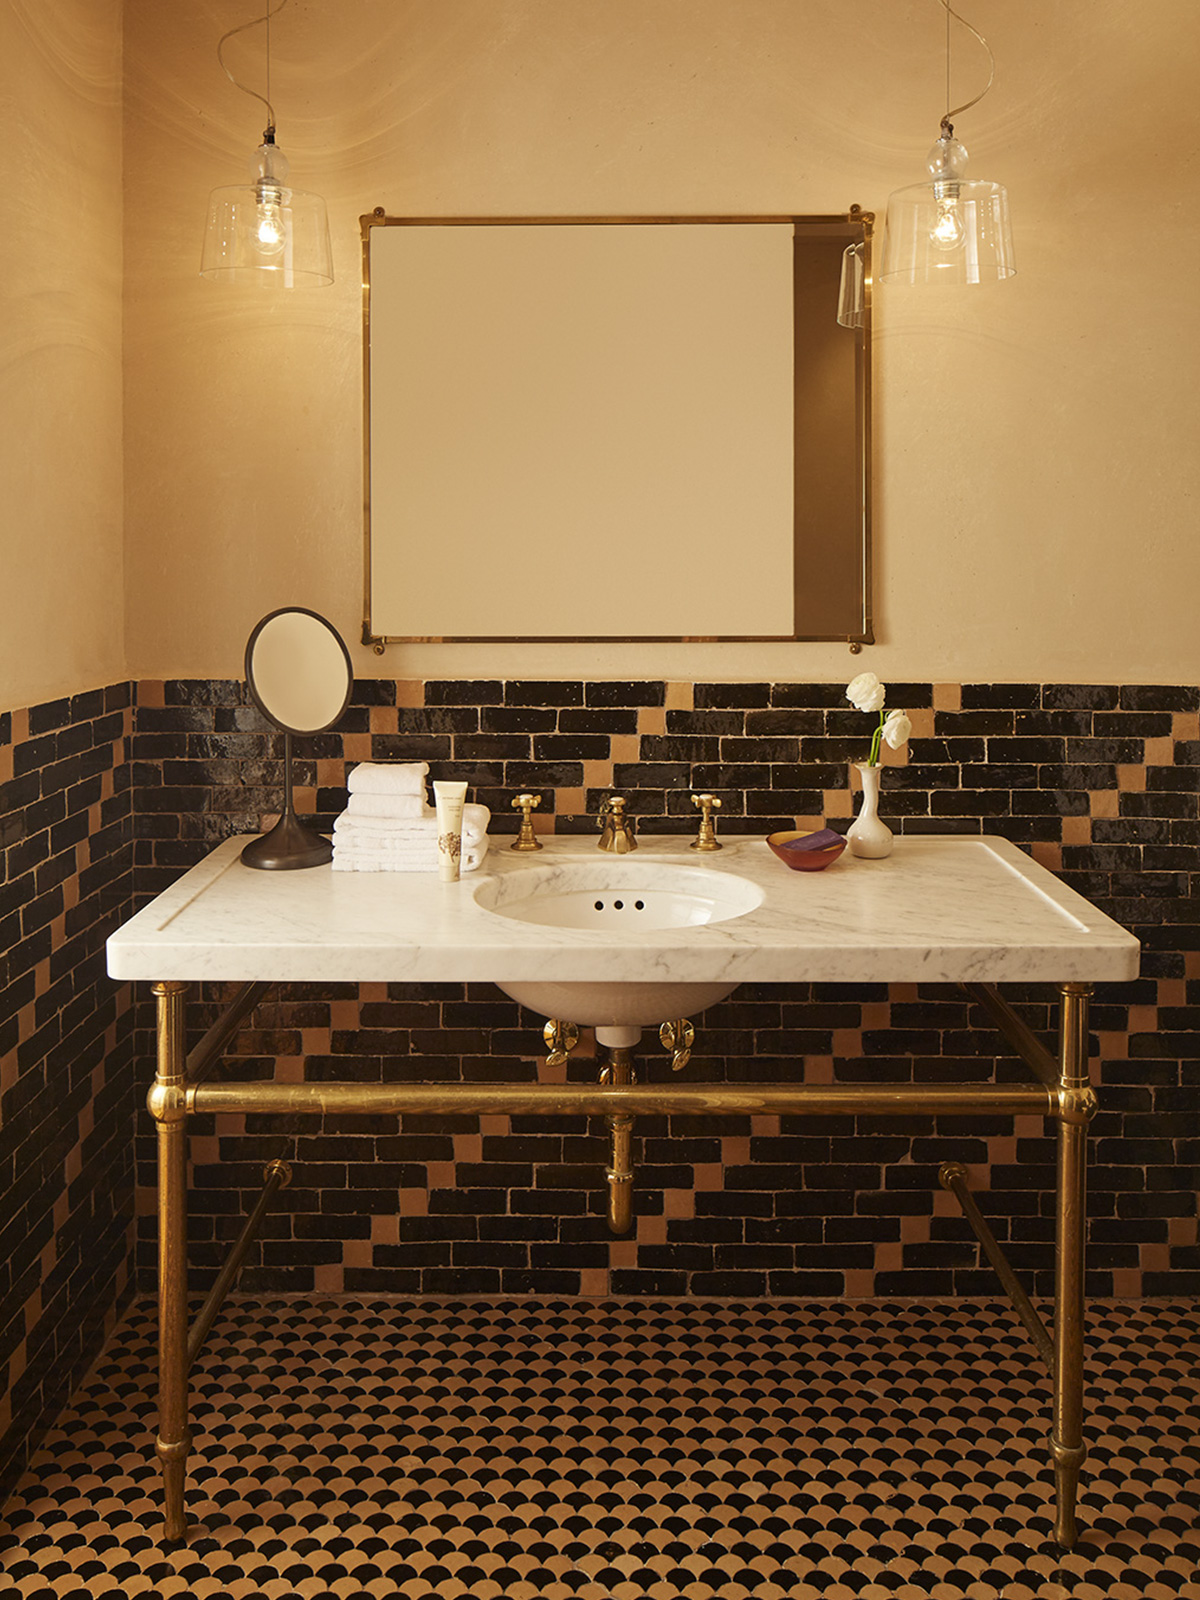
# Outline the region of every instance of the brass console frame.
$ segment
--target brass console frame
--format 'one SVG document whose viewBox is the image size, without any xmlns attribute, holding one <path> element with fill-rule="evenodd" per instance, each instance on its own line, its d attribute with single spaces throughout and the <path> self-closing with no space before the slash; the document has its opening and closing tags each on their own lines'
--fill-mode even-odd
<svg viewBox="0 0 1200 1600">
<path fill-rule="evenodd" d="M 973 1115 L 992 1113 L 1051 1117 L 1057 1124 L 1056 1263 L 1053 1329 L 1049 1334 L 1019 1285 L 965 1188 L 963 1169 L 950 1162 L 940 1172 L 942 1185 L 957 1195 L 1053 1377 L 1053 1418 L 1050 1445 L 1056 1480 L 1055 1540 L 1069 1550 L 1076 1540 L 1075 1504 L 1085 1450 L 1082 1433 L 1086 1135 L 1097 1105 L 1088 1077 L 1088 983 L 1061 983 L 1057 1058 L 1040 1043 L 993 986 L 969 986 L 1038 1079 L 1035 1084 L 634 1084 L 615 1081 L 600 1085 L 506 1084 L 205 1083 L 204 1076 L 269 985 L 245 984 L 190 1056 L 185 1053 L 185 982 L 165 981 L 152 985 L 157 1002 L 157 1071 L 147 1104 L 158 1125 L 159 1421 L 156 1450 L 162 1469 L 167 1542 L 186 1538 L 186 1464 L 189 1451 L 188 1372 L 276 1189 L 290 1177 L 282 1161 L 267 1167 L 265 1188 L 189 1338 L 186 1248 L 186 1145 L 188 1116 L 207 1112 L 533 1114 L 606 1116 L 620 1157 L 629 1120 L 641 1114 L 717 1112 L 800 1115 Z M 607 1175 L 618 1220 L 624 1222 L 628 1196 L 625 1162 L 617 1157 Z"/>
</svg>

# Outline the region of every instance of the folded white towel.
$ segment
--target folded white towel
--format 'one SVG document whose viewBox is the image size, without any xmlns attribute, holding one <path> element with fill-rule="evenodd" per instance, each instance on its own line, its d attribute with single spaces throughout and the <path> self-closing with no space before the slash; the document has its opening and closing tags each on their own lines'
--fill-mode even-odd
<svg viewBox="0 0 1200 1600">
<path fill-rule="evenodd" d="M 424 794 L 428 762 L 413 763 L 360 763 L 352 769 L 347 778 L 348 789 L 352 792 L 392 795 Z"/>
<path fill-rule="evenodd" d="M 424 816 L 407 818 L 350 814 L 350 807 L 334 821 L 334 837 L 337 842 L 361 841 L 372 845 L 410 841 L 436 841 L 437 833 L 436 814 L 431 811 Z M 491 814 L 488 807 L 477 804 L 467 804 L 463 810 L 462 836 L 465 843 L 474 843 L 486 836 Z"/>
<path fill-rule="evenodd" d="M 358 844 L 347 845 L 335 838 L 332 869 L 336 871 L 381 872 L 415 872 L 436 873 L 440 867 L 435 837 L 404 848 L 374 849 Z M 478 869 L 487 853 L 489 842 L 486 837 L 474 843 L 464 841 L 459 870 L 465 873 Z"/>
<path fill-rule="evenodd" d="M 359 792 L 350 794 L 346 810 L 352 817 L 371 818 L 399 818 L 410 819 L 435 817 L 434 811 L 427 803 L 423 793 L 399 794 L 378 794 Z"/>
</svg>

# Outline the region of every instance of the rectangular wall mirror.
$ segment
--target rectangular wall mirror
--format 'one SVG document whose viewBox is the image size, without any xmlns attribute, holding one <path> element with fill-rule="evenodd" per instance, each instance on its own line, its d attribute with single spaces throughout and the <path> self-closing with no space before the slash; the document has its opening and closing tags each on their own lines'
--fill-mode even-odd
<svg viewBox="0 0 1200 1600">
<path fill-rule="evenodd" d="M 429 219 L 388 217 L 381 210 L 362 219 L 364 287 L 365 643 L 550 640 L 870 640 L 870 445 L 871 216 L 862 212 L 816 217 Z M 859 289 L 853 327 L 839 321 L 839 296 L 847 297 L 857 268 Z"/>
</svg>

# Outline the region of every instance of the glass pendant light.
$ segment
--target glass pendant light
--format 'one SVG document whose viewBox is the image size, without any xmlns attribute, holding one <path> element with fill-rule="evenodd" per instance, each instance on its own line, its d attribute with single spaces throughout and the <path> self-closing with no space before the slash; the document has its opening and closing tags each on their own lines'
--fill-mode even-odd
<svg viewBox="0 0 1200 1600">
<path fill-rule="evenodd" d="M 268 123 L 252 164 L 249 184 L 214 188 L 210 198 L 200 271 L 202 275 L 220 281 L 282 287 L 332 284 L 333 274 L 327 216 L 324 201 L 318 196 L 287 187 L 288 160 L 275 144 L 275 116 L 270 100 L 270 20 L 288 1 L 281 0 L 263 15 L 227 32 L 217 44 L 218 61 L 235 87 L 261 101 L 267 107 Z M 261 95 L 238 82 L 224 61 L 223 47 L 231 37 L 263 22 L 267 29 L 267 96 Z"/>
<path fill-rule="evenodd" d="M 986 49 L 990 64 L 989 80 L 979 96 L 942 116 L 940 136 L 929 154 L 927 165 L 932 181 L 896 190 L 888 200 L 881 280 L 893 283 L 983 284 L 1000 281 L 1016 274 L 1006 191 L 1002 184 L 966 178 L 968 152 L 955 136 L 952 118 L 978 103 L 991 88 L 995 74 L 995 59 L 985 39 L 951 7 L 949 0 L 940 0 L 947 13 L 946 67 L 947 73 L 947 106 L 950 98 L 950 25 L 952 17 L 968 29 Z"/>
<path fill-rule="evenodd" d="M 865 268 L 864 264 L 865 248 L 863 242 L 859 241 L 846 247 L 842 260 L 837 317 L 838 324 L 853 329 L 863 328 L 865 321 Z"/>
</svg>

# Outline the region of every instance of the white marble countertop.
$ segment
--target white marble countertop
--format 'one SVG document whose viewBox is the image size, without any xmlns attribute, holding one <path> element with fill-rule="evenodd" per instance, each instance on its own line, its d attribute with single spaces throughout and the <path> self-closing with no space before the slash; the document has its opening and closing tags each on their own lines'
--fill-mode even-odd
<svg viewBox="0 0 1200 1600">
<path fill-rule="evenodd" d="M 440 982 L 490 981 L 913 982 L 1124 981 L 1137 976 L 1139 947 L 1136 939 L 1005 839 L 930 835 L 899 837 L 892 857 L 877 862 L 844 855 L 824 872 L 794 872 L 777 860 L 761 838 L 725 837 L 720 853 L 691 852 L 688 837 L 646 835 L 632 856 L 617 858 L 598 852 L 594 836 L 543 836 L 542 852 L 514 854 L 506 837 L 495 841 L 480 870 L 448 885 L 433 875 L 334 873 L 329 866 L 286 872 L 250 870 L 238 860 L 245 837 L 228 840 L 124 925 L 108 942 L 108 970 L 117 979 Z M 478 906 L 474 895 L 486 883 L 501 897 L 510 889 L 503 877 L 559 864 L 593 862 L 599 870 L 612 863 L 669 863 L 747 879 L 763 892 L 757 908 L 731 920 L 663 931 L 577 930 L 517 921 Z"/>
</svg>

